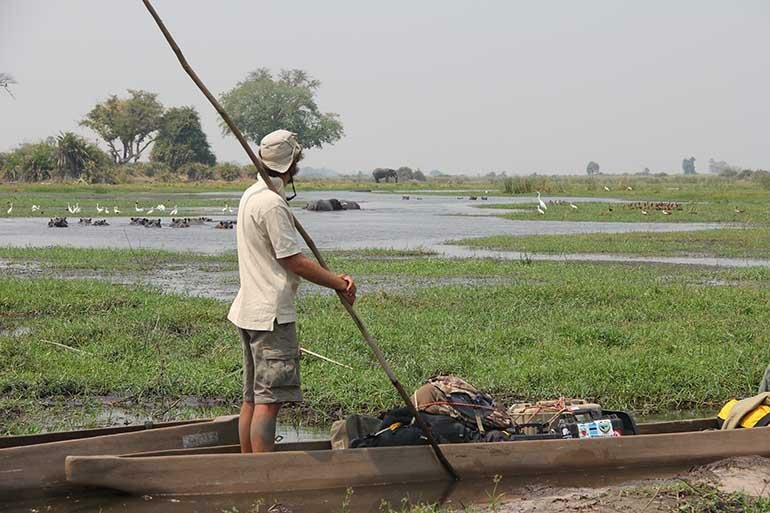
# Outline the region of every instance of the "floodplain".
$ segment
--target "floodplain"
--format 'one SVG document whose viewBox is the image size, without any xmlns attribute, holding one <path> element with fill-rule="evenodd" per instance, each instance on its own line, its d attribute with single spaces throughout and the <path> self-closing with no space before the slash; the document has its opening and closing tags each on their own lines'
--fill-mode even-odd
<svg viewBox="0 0 770 513">
<path fill-rule="evenodd" d="M 492 394 L 501 402 L 570 396 L 591 398 L 610 408 L 630 409 L 640 417 L 715 412 L 728 398 L 752 395 L 770 358 L 770 267 L 767 263 L 770 193 L 757 184 L 716 178 L 651 180 L 598 177 L 593 186 L 585 179 L 534 178 L 527 186 L 539 188 L 508 194 L 504 183 L 476 183 L 418 189 L 414 184 L 361 185 L 353 182 L 328 190 L 312 181 L 299 198 L 336 197 L 364 199 L 361 212 L 308 212 L 297 206 L 294 211 L 320 243 L 333 269 L 354 275 L 360 285 L 359 311 L 408 390 L 437 373 L 457 373 Z M 242 184 L 222 184 L 205 188 L 162 184 L 138 188 L 85 186 L 2 186 L 4 195 L 13 194 L 16 209 L 0 221 L 8 236 L 0 249 L 0 354 L 5 369 L 0 377 L 0 431 L 4 435 L 236 413 L 240 397 L 240 347 L 225 313 L 239 285 L 233 232 L 192 227 L 188 245 L 169 246 L 168 226 L 158 231 L 127 225 L 136 200 L 142 208 L 161 202 L 190 214 L 234 218 L 221 208 L 235 208 Z M 352 370 L 307 356 L 302 357 L 304 405 L 287 410 L 283 430 L 322 437 L 330 421 L 351 413 L 379 413 L 399 403 L 385 375 L 374 371 L 376 362 L 335 297 L 305 283 L 298 304 L 300 341 L 304 347 L 350 366 Z M 41 228 L 47 219 L 27 214 L 28 204 L 44 204 L 49 212 L 77 202 L 96 213 L 96 202 L 123 211 L 110 219 L 116 236 L 100 235 L 99 227 Z M 633 256 L 687 257 L 692 264 L 639 262 Z M 679 203 L 668 215 L 656 208 L 643 215 L 638 203 Z M 755 259 L 759 265 L 717 265 L 704 258 Z M 477 248 L 513 253 L 515 258 L 479 258 Z M 548 261 L 529 254 L 578 256 L 578 260 Z M 10 235 L 43 230 L 33 244 Z M 593 253 L 629 259 L 610 263 L 592 260 Z M 536 190 L 541 190 L 547 213 L 537 213 Z M 361 236 L 344 237 L 351 224 L 360 224 Z M 440 511 L 431 505 L 412 511 Z"/>
</svg>

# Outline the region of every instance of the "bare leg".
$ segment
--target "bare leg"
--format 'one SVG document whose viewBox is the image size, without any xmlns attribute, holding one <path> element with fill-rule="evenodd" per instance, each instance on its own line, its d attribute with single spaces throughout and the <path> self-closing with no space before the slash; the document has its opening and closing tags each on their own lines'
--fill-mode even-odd
<svg viewBox="0 0 770 513">
<path fill-rule="evenodd" d="M 253 453 L 266 452 L 271 452 L 274 450 L 276 426 L 276 420 L 282 403 L 271 403 L 267 404 L 257 404 L 253 405 L 253 415 L 250 427 L 250 432 L 251 448 Z"/>
<path fill-rule="evenodd" d="M 251 453 L 252 451 L 250 432 L 250 427 L 254 411 L 254 403 L 250 402 L 244 401 L 241 408 L 239 420 L 239 436 L 241 451 L 243 453 Z"/>
</svg>

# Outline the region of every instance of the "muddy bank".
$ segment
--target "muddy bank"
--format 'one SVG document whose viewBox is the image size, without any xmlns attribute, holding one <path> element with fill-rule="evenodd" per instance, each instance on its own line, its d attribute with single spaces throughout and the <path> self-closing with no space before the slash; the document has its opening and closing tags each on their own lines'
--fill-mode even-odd
<svg viewBox="0 0 770 513">
<path fill-rule="evenodd" d="M 132 272 L 116 271 L 107 273 L 93 270 L 68 270 L 50 269 L 37 262 L 23 263 L 0 260 L 0 275 L 31 278 L 50 277 L 69 279 L 96 279 L 124 285 L 145 285 L 158 288 L 163 292 L 210 298 L 225 301 L 232 301 L 239 289 L 239 278 L 238 271 L 227 265 L 184 266 L 180 265 L 161 266 L 151 271 Z M 358 279 L 360 293 L 389 292 L 407 293 L 426 288 L 458 285 L 462 286 L 477 287 L 512 283 L 513 279 L 501 277 L 410 277 L 408 282 L 385 275 L 361 275 Z M 300 296 L 313 294 L 332 295 L 331 290 L 304 281 L 298 291 Z"/>
<path fill-rule="evenodd" d="M 770 483 L 770 459 L 756 456 L 727 459 L 694 468 L 670 477 L 643 480 L 605 487 L 569 487 L 561 488 L 542 486 L 530 486 L 516 496 L 512 494 L 498 495 L 496 504 L 479 505 L 474 511 L 478 513 L 534 513 L 538 512 L 565 513 L 591 512 L 666 513 L 682 511 L 740 513 L 753 505 L 756 509 L 749 511 L 770 511 L 769 487 Z"/>
</svg>

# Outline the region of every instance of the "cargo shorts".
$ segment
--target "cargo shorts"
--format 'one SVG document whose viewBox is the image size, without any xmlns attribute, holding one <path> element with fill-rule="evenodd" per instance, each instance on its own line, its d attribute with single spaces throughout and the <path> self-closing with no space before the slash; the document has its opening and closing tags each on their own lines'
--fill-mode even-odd
<svg viewBox="0 0 770 513">
<path fill-rule="evenodd" d="M 299 348 L 296 332 L 296 323 L 280 324 L 275 323 L 273 331 L 255 331 L 238 328 L 242 344 L 243 356 L 243 401 L 259 404 L 294 402 L 302 402 L 302 396 L 300 385 Z"/>
</svg>

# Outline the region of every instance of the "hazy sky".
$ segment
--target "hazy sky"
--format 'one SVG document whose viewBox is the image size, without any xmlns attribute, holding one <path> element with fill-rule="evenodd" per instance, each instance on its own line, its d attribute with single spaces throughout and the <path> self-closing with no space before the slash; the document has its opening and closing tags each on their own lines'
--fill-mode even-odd
<svg viewBox="0 0 770 513">
<path fill-rule="evenodd" d="M 155 0 L 154 4 L 199 75 L 215 94 L 223 93 L 256 67 L 304 69 L 323 82 L 318 99 L 321 110 L 339 113 L 347 134 L 337 145 L 310 152 L 304 164 L 347 172 L 402 165 L 455 172 L 585 172 L 586 163 L 593 158 L 608 172 L 651 170 L 681 171 L 681 158 L 694 154 L 699 172 L 712 157 L 747 167 L 770 169 L 770 4 L 767 0 L 719 1 L 469 1 L 227 1 Z M 96 138 L 77 123 L 96 102 L 134 87 L 156 92 L 164 106 L 195 105 L 218 159 L 246 162 L 245 154 L 232 137 L 222 137 L 214 111 L 184 73 L 139 0 L 0 0 L 0 70 L 16 76 L 15 101 L 0 90 L 0 151 L 69 129 Z"/>
</svg>

